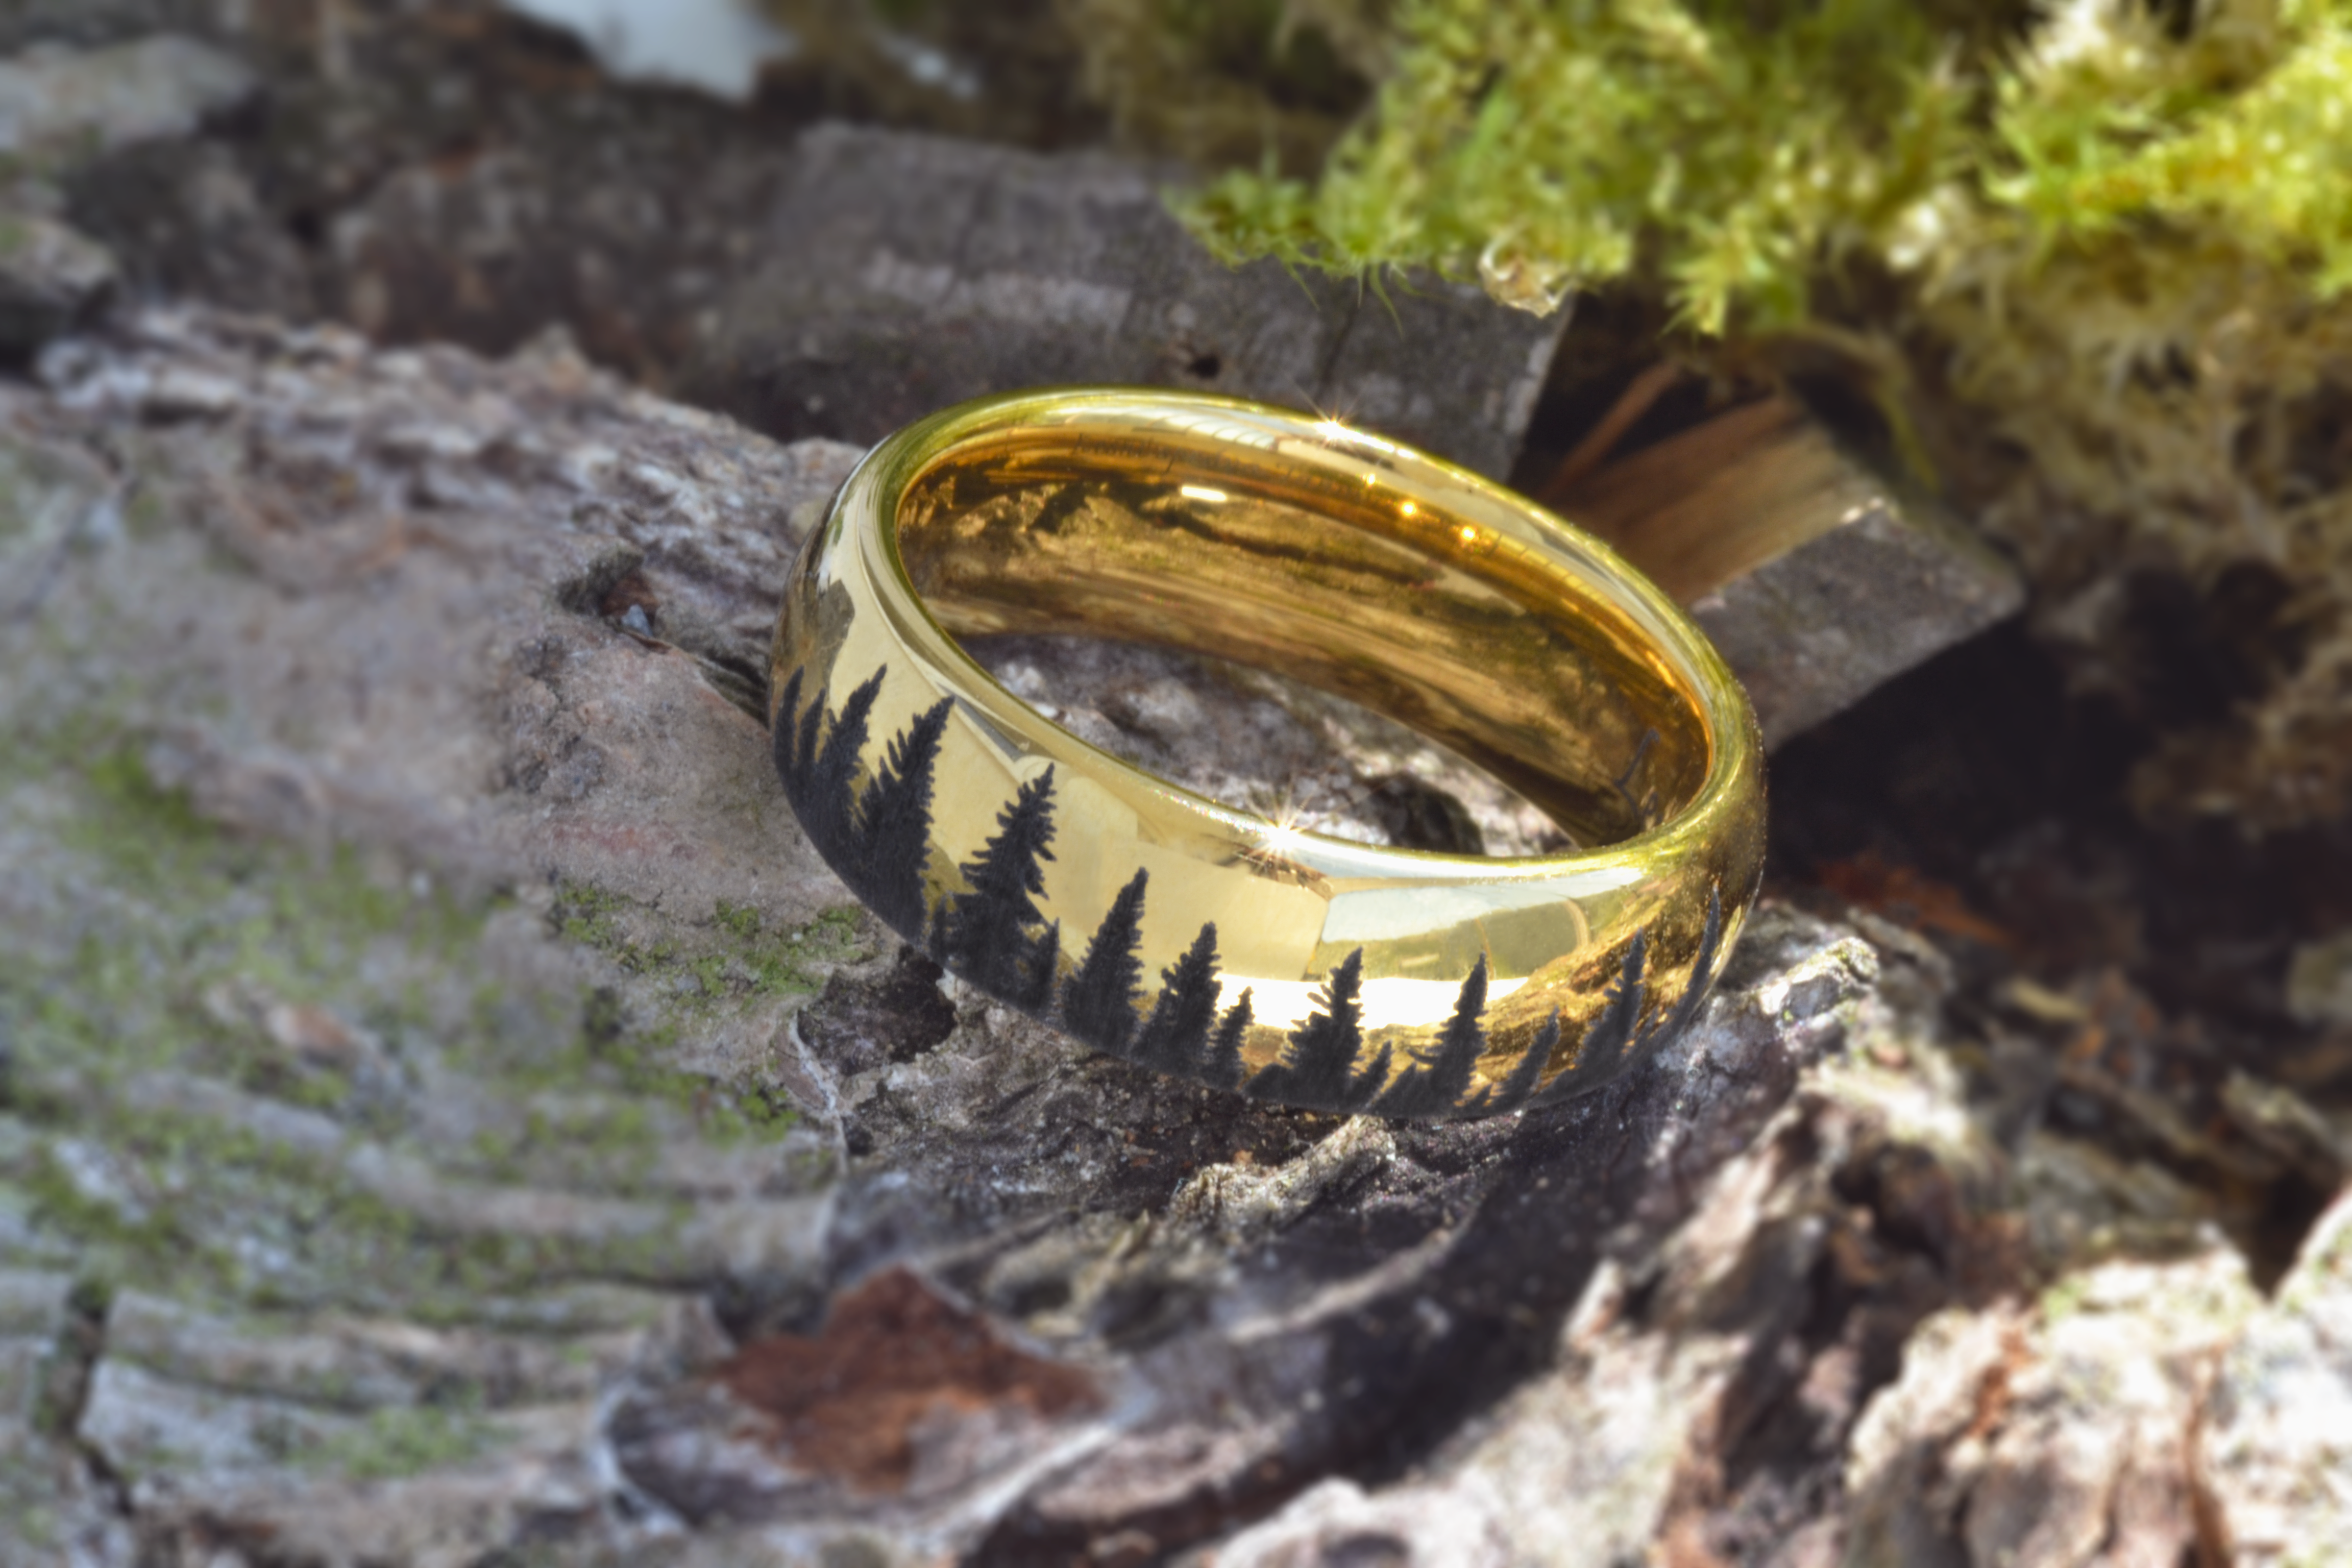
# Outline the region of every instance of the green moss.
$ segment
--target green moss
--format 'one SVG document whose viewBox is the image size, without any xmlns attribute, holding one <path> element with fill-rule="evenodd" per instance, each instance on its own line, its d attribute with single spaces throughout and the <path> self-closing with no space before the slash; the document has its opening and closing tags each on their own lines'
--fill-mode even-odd
<svg viewBox="0 0 2352 1568">
<path fill-rule="evenodd" d="M 2040 1299 L 2039 1305 L 2043 1321 L 2055 1325 L 2081 1313 L 2090 1299 L 2088 1282 L 2080 1272 L 2066 1275 L 2044 1290 Z"/>
<path fill-rule="evenodd" d="M 362 1481 L 398 1479 L 464 1464 L 489 1451 L 499 1442 L 499 1429 L 472 1406 L 424 1405 L 386 1407 L 371 1413 L 362 1427 L 336 1436 L 299 1456 L 306 1465 Z"/>
<path fill-rule="evenodd" d="M 674 1226 L 656 1234 L 565 1240 L 446 1232 L 382 1199 L 345 1169 L 343 1146 L 310 1152 L 216 1110 L 177 1107 L 154 1092 L 157 1073 L 184 1074 L 335 1119 L 322 1125 L 423 1157 L 453 1177 L 580 1186 L 625 1195 L 644 1186 L 667 1142 L 687 1133 L 722 1142 L 776 1136 L 793 1118 L 758 1085 L 727 1086 L 672 1066 L 691 1016 L 637 1020 L 617 994 L 568 984 L 520 986 L 484 968 L 482 933 L 498 903 L 421 889 L 352 849 L 320 854 L 226 833 L 153 780 L 134 748 L 51 733 L 0 760 L 0 791 L 34 786 L 50 812 L 68 780 L 55 841 L 83 865 L 69 876 L 103 894 L 73 901 L 47 935 L 0 948 L 0 1034 L 10 1041 L 0 1180 L 38 1236 L 64 1245 L 87 1280 L 206 1299 L 310 1309 L 324 1299 L 457 1320 L 483 1297 L 532 1293 L 552 1277 L 661 1275 Z M 236 1011 L 247 994 L 320 1005 L 371 1032 L 381 1074 L 414 1053 L 436 1054 L 478 1088 L 487 1125 L 469 1159 L 444 1145 L 409 1149 L 398 1096 L 361 1104 L 349 1071 L 306 1066 Z M 856 925 L 847 911 L 777 938 L 726 910 L 713 925 L 733 956 L 710 976 L 739 999 L 813 984 L 806 963 L 854 951 Z M 568 919 L 601 934 L 632 913 L 619 900 L 573 895 Z M 694 966 L 664 942 L 648 946 L 645 962 L 667 973 Z"/>
<path fill-rule="evenodd" d="M 117 1203 L 89 1194 L 76 1181 L 55 1149 L 44 1147 L 16 1173 L 16 1184 L 27 1198 L 31 1213 L 41 1224 L 68 1235 L 89 1248 L 84 1258 L 84 1277 L 115 1288 L 133 1277 L 139 1260 L 151 1258 L 187 1259 L 202 1252 L 176 1223 L 176 1216 L 168 1206 L 144 1214 L 131 1213 Z"/>
<path fill-rule="evenodd" d="M 719 900 L 710 923 L 711 942 L 699 952 L 688 952 L 667 932 L 647 939 L 633 933 L 662 930 L 650 911 L 608 890 L 574 883 L 560 889 L 550 919 L 558 934 L 610 956 L 625 972 L 657 982 L 682 997 L 688 1012 L 703 1010 L 712 1004 L 752 995 L 784 996 L 814 994 L 822 981 L 815 966 L 853 961 L 858 955 L 856 910 L 839 908 L 777 939 L 768 937 L 758 910 Z"/>
<path fill-rule="evenodd" d="M 1424 0 L 1393 6 L 1339 7 L 1389 34 L 1389 69 L 1374 108 L 1311 181 L 1236 172 L 1190 204 L 1202 232 L 1231 247 L 1348 270 L 1413 263 L 1486 279 L 1503 299 L 1548 309 L 1565 290 L 1641 271 L 1666 282 L 1687 320 L 1708 331 L 1803 321 L 1825 270 L 1849 256 L 1895 261 L 2007 231 L 2036 251 L 2160 225 L 2232 237 L 2240 250 L 2306 273 L 2323 298 L 2352 284 L 2352 128 L 2342 86 L 2352 58 L 2352 10 L 2338 0 L 2217 0 L 2184 28 L 2130 4 L 1960 5 L 1927 0 L 1840 0 L 1758 5 L 1721 0 Z M 1132 8 L 1132 26 L 1172 30 L 1171 19 Z"/>
<path fill-rule="evenodd" d="M 627 948 L 615 916 L 627 907 L 627 901 L 616 895 L 583 884 L 565 884 L 558 896 L 551 916 L 556 930 L 566 939 L 615 955 Z"/>
<path fill-rule="evenodd" d="M 68 841 L 104 859 L 112 872 L 146 890 L 166 889 L 195 870 L 236 871 L 244 868 L 218 867 L 215 862 L 224 845 L 224 836 L 195 812 L 186 792 L 159 787 L 136 749 L 121 745 L 99 756 L 83 773 L 93 808 L 79 816 Z"/>
</svg>

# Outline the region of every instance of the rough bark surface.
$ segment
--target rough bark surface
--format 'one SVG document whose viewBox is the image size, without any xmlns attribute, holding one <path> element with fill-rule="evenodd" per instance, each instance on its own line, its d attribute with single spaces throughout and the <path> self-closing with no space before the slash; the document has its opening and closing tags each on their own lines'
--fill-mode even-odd
<svg viewBox="0 0 2352 1568">
<path fill-rule="evenodd" d="M 731 290 L 709 354 L 688 384 L 693 395 L 779 435 L 822 434 L 868 443 L 930 411 L 982 393 L 1071 383 L 1155 384 L 1224 393 L 1331 413 L 1499 478 L 1513 463 L 1564 321 L 1501 308 L 1475 287 L 1427 278 L 1394 279 L 1378 291 L 1264 262 L 1231 268 L 1215 258 L 1167 212 L 1160 190 L 1183 172 L 1098 153 L 1045 154 L 845 125 L 820 125 L 800 138 L 794 170 L 760 237 L 760 262 Z"/>
<path fill-rule="evenodd" d="M 2228 1540 L 2259 1562 L 2310 1487 L 2335 1484 L 2341 1223 L 2321 1226 L 2285 1289 L 2264 1303 L 2194 1189 L 2024 1117 L 1948 1005 L 1956 981 L 1937 950 L 1864 912 L 1831 921 L 1768 901 L 1692 1037 L 1621 1087 L 1560 1109 L 1440 1128 L 1275 1111 L 1096 1056 L 959 990 L 857 910 L 803 843 L 766 766 L 754 659 L 788 551 L 852 455 L 822 441 L 786 447 L 625 388 L 551 344 L 500 363 L 189 311 L 146 313 L 49 351 L 41 384 L 5 387 L 6 637 L 0 695 L 13 744 L 0 783 L 0 1356 L 13 1562 L 478 1562 L 531 1550 L 574 1561 L 1139 1562 L 1213 1549 L 1220 1563 L 1486 1562 L 2077 1563 L 2120 1541 L 2159 1554 Z M 1133 750 L 1266 732 L 1259 788 L 1318 734 L 1335 776 L 1393 773 L 1283 691 L 1097 656 L 1055 676 Z M 1418 755 L 1429 793 L 1469 784 Z"/>
<path fill-rule="evenodd" d="M 2015 615 L 2025 605 L 2025 585 L 2018 572 L 1924 497 L 1906 497 L 1855 458 L 1788 397 L 1760 398 L 1589 472 L 1571 468 L 1543 492 L 1545 500 L 1610 542 L 1689 610 L 1746 687 L 1771 747 L 1848 708 L 1900 673 Z"/>
<path fill-rule="evenodd" d="M 2260 889 L 2059 817 L 1979 837 L 2004 930 L 1941 886 L 1864 857 L 1762 905 L 1699 1027 L 1675 1051 L 1591 1101 L 1444 1128 L 1276 1111 L 1093 1055 L 961 990 L 863 913 L 803 841 L 768 765 L 762 652 L 785 560 L 856 454 L 826 439 L 780 443 L 632 388 L 581 355 L 667 385 L 699 353 L 794 176 L 788 122 L 843 106 L 815 99 L 744 118 L 677 96 L 607 94 L 572 49 L 474 5 L 0 0 L 0 47 L 74 44 L 9 60 L 0 293 L 0 1564 L 601 1563 L 1847 1564 L 2316 1563 L 2352 1555 L 2352 1201 L 2343 952 L 2277 933 L 2299 917 L 2214 915 L 2188 941 L 2174 904 Z M 1084 737 L 1233 803 L 1370 841 L 1513 854 L 1559 843 L 1540 815 L 1391 725 L 1276 679 L 1129 648 L 1030 638 L 975 648 L 1005 683 Z M 1852 805 L 1831 774 L 1876 766 L 1916 819 L 1958 832 L 1990 789 L 2048 787 L 1951 704 L 1933 745 L 1878 754 L 1885 718 L 1783 753 L 1782 832 Z M 142 304 L 157 292 L 247 304 L 279 320 Z M 335 314 L 378 337 L 282 322 Z"/>
</svg>

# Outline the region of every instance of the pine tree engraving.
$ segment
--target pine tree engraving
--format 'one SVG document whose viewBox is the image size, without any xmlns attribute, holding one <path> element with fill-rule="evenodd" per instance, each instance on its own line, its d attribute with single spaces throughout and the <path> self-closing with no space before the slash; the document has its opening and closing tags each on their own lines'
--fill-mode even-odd
<svg viewBox="0 0 2352 1568">
<path fill-rule="evenodd" d="M 1627 1059 L 1679 1037 L 1695 1020 L 1711 987 L 1712 969 L 1720 947 L 1723 924 L 1719 885 L 1712 887 L 1699 945 L 1694 955 L 1688 984 L 1671 1014 L 1655 1018 L 1644 1028 L 1636 1028 L 1646 994 L 1646 932 L 1637 932 L 1604 1009 L 1589 1028 L 1573 1065 L 1538 1097 L 1538 1104 L 1563 1100 L 1614 1075 Z"/>
<path fill-rule="evenodd" d="M 1645 1047 L 1676 1038 L 1694 1022 L 1711 988 L 1713 964 L 1718 951 L 1722 931 L 1720 884 L 1711 886 L 1701 941 L 1694 958 L 1688 984 L 1670 1017 L 1654 1024 L 1641 1042 Z"/>
<path fill-rule="evenodd" d="M 1024 784 L 997 816 L 998 831 L 961 870 L 968 889 L 925 909 L 936 769 L 953 700 L 941 699 L 893 736 L 865 789 L 855 786 L 887 666 L 853 689 L 838 713 L 826 711 L 821 689 L 802 708 L 805 670 L 793 669 L 778 696 L 771 746 L 777 773 L 812 844 L 884 921 L 913 941 L 928 933 L 931 954 L 979 987 L 1043 1018 L 1056 1011 L 1062 1026 L 1087 1044 L 1226 1089 L 1244 1088 L 1251 1097 L 1329 1110 L 1404 1118 L 1488 1116 L 1564 1100 L 1617 1074 L 1628 1060 L 1689 1028 L 1706 1002 L 1725 929 L 1720 884 L 1712 887 L 1688 984 L 1671 1012 L 1641 1023 L 1649 991 L 1649 932 L 1638 931 L 1570 1069 L 1546 1087 L 1540 1081 L 1563 1030 L 1555 1012 L 1504 1080 L 1467 1094 L 1488 1041 L 1482 1024 L 1491 984 L 1483 954 L 1463 983 L 1451 1020 L 1434 1042 L 1410 1051 L 1401 1073 L 1386 1043 L 1360 1073 L 1354 1067 L 1363 1047 L 1360 947 L 1332 969 L 1276 1061 L 1249 1077 L 1242 1052 L 1255 1016 L 1248 989 L 1223 1015 L 1216 926 L 1205 923 L 1188 952 L 1164 971 L 1150 1016 L 1137 1022 L 1142 976 L 1139 928 L 1149 875 L 1140 868 L 1112 902 L 1075 973 L 1060 977 L 1060 922 L 1047 922 L 1037 903 L 1055 832 L 1054 769 Z"/>
<path fill-rule="evenodd" d="M 1588 1026 L 1571 1067 L 1546 1089 L 1540 1099 L 1545 1104 L 1566 1099 L 1614 1074 L 1636 1041 L 1636 1028 L 1648 991 L 1645 984 L 1647 931 L 1636 931 L 1601 1011 Z"/>
<path fill-rule="evenodd" d="M 1499 1085 L 1490 1083 L 1476 1099 L 1464 1105 L 1459 1115 L 1465 1120 L 1508 1113 L 1527 1105 L 1534 1096 L 1543 1072 L 1562 1034 L 1562 1016 L 1556 1010 L 1530 1041 L 1529 1047 Z"/>
<path fill-rule="evenodd" d="M 793 803 L 810 840 L 835 870 L 853 866 L 856 860 L 853 789 L 857 769 L 866 744 L 869 715 L 887 669 L 884 668 L 853 690 L 838 714 L 827 724 L 824 744 L 810 762 L 804 751 L 800 760 L 805 770 L 804 795 Z M 803 721 L 803 734 L 813 733 L 814 727 Z"/>
<path fill-rule="evenodd" d="M 1428 1117 L 1455 1109 L 1467 1092 L 1479 1057 L 1486 1050 L 1486 1037 L 1481 1023 L 1488 993 L 1488 964 L 1483 952 L 1459 990 L 1455 1010 L 1444 1033 L 1428 1047 L 1408 1053 L 1412 1063 L 1369 1109 L 1375 1114 L 1391 1117 Z"/>
<path fill-rule="evenodd" d="M 1023 962 L 1021 984 L 1010 998 L 1017 1006 L 1043 1019 L 1053 998 L 1054 981 L 1057 978 L 1061 924 L 1057 919 L 1038 938 Z"/>
<path fill-rule="evenodd" d="M 856 820 L 856 849 L 845 877 L 879 917 L 902 934 L 919 942 L 928 912 L 923 877 L 929 856 L 934 771 L 952 699 L 943 698 L 917 717 L 890 742 L 883 765 L 858 799 Z"/>
<path fill-rule="evenodd" d="M 1083 1042 L 1108 1052 L 1123 1053 L 1137 1026 L 1136 1005 L 1143 966 L 1136 952 L 1149 871 L 1140 868 L 1115 898 L 1099 926 L 1082 962 L 1061 989 L 1061 1021 L 1066 1030 Z"/>
<path fill-rule="evenodd" d="M 783 794 L 796 811 L 809 795 L 809 764 L 816 761 L 816 729 L 826 721 L 823 692 L 808 702 L 807 710 L 800 709 L 800 689 L 808 670 L 793 670 L 776 701 L 776 723 L 769 740 L 776 752 L 776 773 L 783 784 Z"/>
<path fill-rule="evenodd" d="M 1241 1089 L 1244 1077 L 1243 1045 L 1254 1019 L 1252 990 L 1246 988 L 1225 1013 L 1209 1047 L 1205 1068 L 1200 1075 L 1203 1080 L 1215 1087 L 1229 1089 Z"/>
<path fill-rule="evenodd" d="M 1043 943 L 1030 933 L 1045 923 L 1034 900 L 1044 888 L 1041 862 L 1054 858 L 1048 846 L 1053 837 L 1053 769 L 1021 785 L 1014 800 L 998 813 L 999 832 L 988 840 L 976 858 L 959 867 L 970 889 L 944 901 L 933 940 L 941 960 L 979 988 L 1027 1007 L 1041 1007 L 1051 993 L 1042 987 L 1034 955 Z M 1057 925 L 1045 938 L 1058 947 Z M 1050 986 L 1051 971 L 1045 972 L 1044 986 Z"/>
<path fill-rule="evenodd" d="M 1318 1010 L 1290 1034 L 1284 1056 L 1251 1079 L 1247 1092 L 1255 1098 L 1330 1110 L 1347 1110 L 1355 1059 L 1361 1044 L 1360 990 L 1361 978 L 1362 948 L 1358 948 L 1331 971 L 1314 1000 Z"/>
<path fill-rule="evenodd" d="M 1132 1059 L 1158 1070 L 1197 1077 L 1209 1076 L 1211 1032 L 1217 1023 L 1216 1005 L 1219 991 L 1215 924 L 1205 922 L 1191 948 L 1175 963 L 1161 972 L 1161 991 L 1127 1053 Z"/>
<path fill-rule="evenodd" d="M 1355 1075 L 1349 1081 L 1344 1103 L 1345 1108 L 1351 1112 L 1368 1110 L 1387 1084 L 1391 1074 L 1393 1054 L 1391 1044 L 1384 1041 L 1372 1059 L 1362 1072 Z"/>
<path fill-rule="evenodd" d="M 802 749 L 797 733 L 803 718 L 798 702 L 803 683 L 804 669 L 795 667 L 782 687 L 774 709 L 772 724 L 772 750 L 774 765 L 790 801 L 796 808 L 804 793 L 805 778 L 800 762 Z"/>
</svg>

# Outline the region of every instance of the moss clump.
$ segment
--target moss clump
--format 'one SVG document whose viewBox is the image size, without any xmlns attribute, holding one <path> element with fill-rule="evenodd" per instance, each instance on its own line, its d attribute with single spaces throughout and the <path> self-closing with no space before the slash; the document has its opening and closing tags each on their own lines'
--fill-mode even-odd
<svg viewBox="0 0 2352 1568">
<path fill-rule="evenodd" d="M 2201 713 L 2170 717 L 2176 733 L 2135 784 L 2150 813 L 2221 812 L 2259 828 L 2330 816 L 2352 802 L 2352 460 L 2340 434 L 2352 415 L 2352 0 L 1323 0 L 1291 6 L 1378 37 L 1351 58 L 1386 62 L 1374 101 L 1311 178 L 1253 168 L 1230 172 L 1181 199 L 1186 217 L 1222 251 L 1364 274 L 1408 264 L 1479 279 L 1504 301 L 1548 311 L 1575 290 L 1612 283 L 1665 302 L 1688 355 L 1751 371 L 1833 364 L 1882 410 L 1904 451 L 2023 559 L 2039 584 L 2042 629 L 2082 653 L 2081 679 L 2131 688 L 2119 579 L 2140 568 L 2187 577 L 2209 600 L 2270 580 L 2243 679 Z M 1111 7 L 1149 30 L 1151 5 Z"/>
</svg>

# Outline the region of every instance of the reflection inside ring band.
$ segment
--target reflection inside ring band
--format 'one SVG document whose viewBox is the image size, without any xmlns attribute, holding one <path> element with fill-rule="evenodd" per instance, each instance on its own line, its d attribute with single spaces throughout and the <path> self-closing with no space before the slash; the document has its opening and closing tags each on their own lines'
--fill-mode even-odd
<svg viewBox="0 0 2352 1568">
<path fill-rule="evenodd" d="M 1690 678 L 1662 654 L 1656 636 L 1541 541 L 1377 487 L 1328 464 L 1244 468 L 1208 443 L 1090 441 L 1052 429 L 1012 432 L 957 448 L 921 475 L 900 501 L 897 542 L 911 583 L 953 635 L 1058 632 L 1151 643 L 1283 672 L 1403 722 L 1519 791 L 1585 847 L 1607 846 L 1654 826 L 1692 800 L 1707 776 L 1711 741 Z"/>
</svg>

